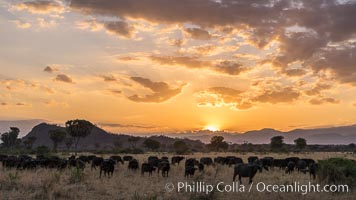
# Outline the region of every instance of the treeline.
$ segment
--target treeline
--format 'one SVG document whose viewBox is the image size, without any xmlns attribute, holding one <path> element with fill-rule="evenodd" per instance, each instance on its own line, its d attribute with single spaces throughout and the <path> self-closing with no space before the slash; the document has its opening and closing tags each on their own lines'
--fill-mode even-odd
<svg viewBox="0 0 356 200">
<path fill-rule="evenodd" d="M 225 141 L 223 136 L 213 136 L 209 144 L 204 144 L 198 141 L 194 141 L 187 139 L 173 138 L 174 142 L 169 144 L 159 141 L 159 138 L 169 138 L 165 136 L 154 136 L 149 138 L 133 136 L 129 136 L 127 140 L 123 141 L 117 140 L 113 141 L 113 148 L 103 148 L 98 144 L 92 153 L 129 153 L 136 154 L 148 152 L 168 152 L 178 154 L 187 154 L 197 152 L 277 152 L 281 153 L 296 152 L 356 152 L 356 145 L 352 143 L 348 145 L 309 145 L 304 138 L 299 138 L 294 141 L 294 144 L 284 144 L 284 136 L 278 136 L 272 137 L 269 144 L 254 144 L 250 143 L 238 144 L 232 144 Z M 66 149 L 60 149 L 61 151 L 76 152 L 80 151 L 77 147 L 81 140 L 89 135 L 94 126 L 90 121 L 78 120 L 70 120 L 65 123 L 65 128 L 60 128 L 48 131 L 48 135 L 52 143 L 47 146 L 38 146 L 33 149 L 33 145 L 37 139 L 36 137 L 28 137 L 25 139 L 18 138 L 20 131 L 17 127 L 10 127 L 9 131 L 1 134 L 0 138 L 2 142 L 1 144 L 0 151 L 4 153 L 19 154 L 23 153 L 42 154 L 53 152 L 57 152 L 57 148 L 59 144 L 65 145 Z M 123 145 L 126 141 L 129 145 Z M 137 145 L 140 141 L 140 146 Z M 82 151 L 89 151 L 82 149 Z"/>
</svg>

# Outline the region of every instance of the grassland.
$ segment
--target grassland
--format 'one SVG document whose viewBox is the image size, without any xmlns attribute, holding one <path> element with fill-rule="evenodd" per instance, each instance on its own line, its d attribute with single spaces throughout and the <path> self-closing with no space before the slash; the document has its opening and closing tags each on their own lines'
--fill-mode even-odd
<svg viewBox="0 0 356 200">
<path fill-rule="evenodd" d="M 260 193 L 253 189 L 249 192 L 224 193 L 214 192 L 207 195 L 200 193 L 178 193 L 175 189 L 172 193 L 165 190 L 165 185 L 169 183 L 202 181 L 209 184 L 217 183 L 222 181 L 228 184 L 232 184 L 233 167 L 224 166 L 218 165 L 214 167 L 206 167 L 204 172 L 197 172 L 193 178 L 184 178 L 184 161 L 178 166 L 172 166 L 169 177 L 165 178 L 155 173 L 150 178 L 147 174 L 143 177 L 139 171 L 135 173 L 127 170 L 127 163 L 116 165 L 114 176 L 111 178 L 103 178 L 99 179 L 99 170 L 91 170 L 88 164 L 83 173 L 74 169 L 67 169 L 63 171 L 59 171 L 52 169 L 38 169 L 31 171 L 19 171 L 14 169 L 10 170 L 0 169 L 0 199 L 84 199 L 88 200 L 115 199 L 210 199 L 290 199 L 316 199 L 320 200 L 335 199 L 356 199 L 356 193 L 354 192 L 333 194 L 329 193 L 311 193 L 304 195 L 297 193 Z M 313 180 L 306 174 L 295 172 L 290 175 L 285 174 L 282 170 L 276 169 L 272 169 L 267 172 L 257 173 L 254 179 L 254 183 L 261 182 L 268 184 L 292 184 L 295 180 L 301 184 L 310 182 L 318 184 L 318 180 Z M 186 157 L 192 157 L 199 158 L 205 156 L 215 157 L 220 156 L 234 155 L 242 158 L 245 162 L 249 156 L 254 155 L 261 157 L 268 156 L 272 156 L 276 158 L 282 158 L 292 156 L 298 156 L 303 158 L 322 159 L 333 157 L 344 157 L 352 159 L 356 159 L 356 154 L 336 153 L 319 153 L 297 154 L 258 154 L 250 153 L 246 154 L 220 153 L 212 153 L 210 154 L 201 154 L 187 155 Z M 171 157 L 173 155 L 161 154 L 155 154 L 133 155 L 141 163 L 145 161 L 149 155 L 167 156 Z M 243 179 L 243 184 L 247 185 L 247 179 Z M 104 155 L 105 158 L 111 155 Z"/>
</svg>

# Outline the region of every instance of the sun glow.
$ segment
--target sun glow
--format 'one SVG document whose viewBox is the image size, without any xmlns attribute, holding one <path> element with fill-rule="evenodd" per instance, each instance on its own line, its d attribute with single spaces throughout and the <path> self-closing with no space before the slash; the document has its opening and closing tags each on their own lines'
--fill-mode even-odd
<svg viewBox="0 0 356 200">
<path fill-rule="evenodd" d="M 208 125 L 203 129 L 207 130 L 215 132 L 215 131 L 219 131 L 219 128 L 213 125 Z"/>
</svg>

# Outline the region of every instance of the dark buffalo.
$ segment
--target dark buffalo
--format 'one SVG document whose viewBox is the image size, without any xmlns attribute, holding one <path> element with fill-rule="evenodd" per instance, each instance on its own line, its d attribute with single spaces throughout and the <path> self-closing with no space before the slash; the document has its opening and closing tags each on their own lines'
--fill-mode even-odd
<svg viewBox="0 0 356 200">
<path fill-rule="evenodd" d="M 301 159 L 305 161 L 307 166 L 311 166 L 309 165 L 316 163 L 315 160 L 311 159 L 305 158 L 303 159 Z"/>
<path fill-rule="evenodd" d="M 289 157 L 285 159 L 287 163 L 287 164 L 291 161 L 295 163 L 296 164 L 298 162 L 299 158 L 297 157 Z"/>
<path fill-rule="evenodd" d="M 102 172 L 104 172 L 104 176 L 111 177 L 109 176 L 113 176 L 114 171 L 115 167 L 115 161 L 111 159 L 107 159 L 103 161 L 100 166 L 100 173 L 99 177 L 101 178 Z"/>
<path fill-rule="evenodd" d="M 307 169 L 307 164 L 305 160 L 301 159 L 299 160 L 298 160 L 296 164 L 296 169 L 299 171 L 297 172 L 301 172 L 306 173 Z"/>
<path fill-rule="evenodd" d="M 79 157 L 78 159 L 86 163 L 90 163 L 90 158 L 89 160 L 88 156 L 82 156 L 84 155 L 80 156 Z"/>
<path fill-rule="evenodd" d="M 214 158 L 214 163 L 223 164 L 226 162 L 226 158 L 224 157 L 219 157 L 221 156 Z"/>
<path fill-rule="evenodd" d="M 316 163 L 312 163 L 311 165 L 310 163 L 309 169 L 309 173 L 312 178 L 313 176 L 314 181 L 316 177 L 316 173 L 318 168 L 318 164 Z"/>
<path fill-rule="evenodd" d="M 143 163 L 141 166 L 141 175 L 143 176 L 145 172 L 148 172 L 150 177 L 151 175 L 152 177 L 152 172 L 156 170 L 156 169 L 157 168 L 152 165 L 147 163 Z"/>
<path fill-rule="evenodd" d="M 204 170 L 204 164 L 203 163 L 199 163 L 198 166 L 199 172 L 205 171 Z"/>
<path fill-rule="evenodd" d="M 258 157 L 256 156 L 252 156 L 248 157 L 248 163 L 250 164 L 252 164 L 256 161 L 254 160 L 258 160 Z"/>
<path fill-rule="evenodd" d="M 224 164 L 229 165 L 227 166 L 231 167 L 231 165 L 242 164 L 243 162 L 244 161 L 240 158 L 233 156 L 227 156 Z"/>
<path fill-rule="evenodd" d="M 179 166 L 179 163 L 185 158 L 182 156 L 174 156 L 171 158 L 171 162 L 173 166 L 174 165 L 177 163 Z"/>
<path fill-rule="evenodd" d="M 168 176 L 170 169 L 170 164 L 168 160 L 161 160 L 159 164 L 158 165 L 158 174 L 161 169 L 162 173 L 163 178 L 164 177 L 168 177 Z"/>
<path fill-rule="evenodd" d="M 109 158 L 113 160 L 117 163 L 121 162 L 119 163 L 124 164 L 124 162 L 122 158 L 120 157 L 122 156 L 112 156 Z"/>
<path fill-rule="evenodd" d="M 285 169 L 287 166 L 287 161 L 284 159 L 274 159 L 273 164 L 274 167 L 278 167 L 280 169 Z"/>
<path fill-rule="evenodd" d="M 262 163 L 262 165 L 268 167 L 272 167 L 273 166 L 274 158 L 272 157 L 265 157 L 261 159 L 260 159 Z"/>
<path fill-rule="evenodd" d="M 96 157 L 92 160 L 91 167 L 92 171 L 93 169 L 97 169 L 95 168 L 101 166 L 101 163 L 105 160 L 101 157 Z"/>
<path fill-rule="evenodd" d="M 129 161 L 128 168 L 129 170 L 136 171 L 138 168 L 139 170 L 139 164 L 137 160 L 135 159 L 133 159 Z"/>
<path fill-rule="evenodd" d="M 203 157 L 200 159 L 200 163 L 205 165 L 209 166 L 213 164 L 213 160 L 209 157 Z"/>
<path fill-rule="evenodd" d="M 291 174 L 294 170 L 296 164 L 294 163 L 296 162 L 290 161 L 287 163 L 286 172 L 287 174 Z"/>
<path fill-rule="evenodd" d="M 195 158 L 190 158 L 185 161 L 185 166 L 193 166 L 193 167 L 199 164 L 199 160 L 198 162 Z"/>
<path fill-rule="evenodd" d="M 249 184 L 251 184 L 253 178 L 257 172 L 258 171 L 262 172 L 262 168 L 260 165 L 254 164 L 239 164 L 235 166 L 234 170 L 233 181 L 235 181 L 236 176 L 239 175 L 239 180 L 240 184 L 242 183 L 241 178 L 244 177 L 248 177 L 249 179 Z"/>
<path fill-rule="evenodd" d="M 197 169 L 196 167 L 192 166 L 185 166 L 185 177 L 190 177 L 194 176 L 194 174 Z"/>
</svg>

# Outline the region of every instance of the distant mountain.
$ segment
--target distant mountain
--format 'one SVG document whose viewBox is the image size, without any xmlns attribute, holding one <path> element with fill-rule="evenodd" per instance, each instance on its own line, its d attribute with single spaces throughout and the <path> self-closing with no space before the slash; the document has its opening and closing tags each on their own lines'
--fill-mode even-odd
<svg viewBox="0 0 356 200">
<path fill-rule="evenodd" d="M 265 128 L 265 129 L 249 131 L 244 133 L 219 131 L 215 132 L 206 130 L 198 131 L 193 131 L 185 132 L 177 134 L 169 134 L 173 136 L 185 137 L 190 139 L 199 140 L 205 143 L 210 142 L 210 138 L 215 135 L 219 135 L 224 137 L 226 141 L 240 144 L 246 142 L 257 144 L 265 144 L 270 143 L 270 139 L 274 136 L 283 135 L 286 143 L 294 143 L 294 140 L 300 137 L 305 138 L 309 144 L 345 144 L 356 143 L 356 125 L 352 125 L 350 126 L 344 126 L 327 128 L 307 129 L 296 129 L 291 131 L 285 132 L 280 131 L 272 129 Z"/>
<path fill-rule="evenodd" d="M 97 127 L 94 127 L 91 133 L 86 137 L 81 139 L 78 145 L 78 149 L 92 150 L 99 149 L 109 149 L 115 147 L 115 143 L 120 143 L 122 148 L 126 148 L 132 146 L 128 140 L 131 136 L 130 135 L 116 134 L 109 133 L 102 129 Z M 50 130 L 63 129 L 65 128 L 57 125 L 53 125 L 45 123 L 41 123 L 33 128 L 23 139 L 25 140 L 30 137 L 36 137 L 36 140 L 33 146 L 35 147 L 43 145 L 45 146 L 52 147 L 53 145 L 51 140 L 49 137 L 48 133 Z M 199 141 L 195 141 L 188 139 L 175 138 L 171 138 L 166 136 L 152 136 L 148 138 L 152 138 L 158 141 L 162 144 L 167 148 L 171 147 L 175 141 L 179 140 L 183 140 L 189 145 L 193 147 L 195 146 L 204 145 Z M 143 143 L 146 138 L 144 137 L 139 137 L 140 139 L 135 145 L 139 148 L 144 148 Z M 59 149 L 64 149 L 65 147 L 63 143 L 58 146 Z"/>
<path fill-rule="evenodd" d="M 247 142 L 255 144 L 265 144 L 270 143 L 270 139 L 274 136 L 282 135 L 285 139 L 285 142 L 291 144 L 297 138 L 301 137 L 306 139 L 309 144 L 345 144 L 356 143 L 356 125 L 349 126 L 345 126 L 325 128 L 305 129 L 297 129 L 285 132 L 267 128 L 259 130 L 248 131 L 243 133 L 219 131 L 215 132 L 206 130 L 194 131 L 190 131 L 178 133 L 159 133 L 149 137 L 159 141 L 162 144 L 167 147 L 171 147 L 176 140 L 185 140 L 189 145 L 193 147 L 202 145 L 204 143 L 209 143 L 212 136 L 219 135 L 223 136 L 227 142 L 241 144 Z M 127 148 L 131 145 L 128 141 L 129 135 L 109 133 L 102 129 L 97 127 L 95 127 L 90 135 L 80 141 L 79 146 L 80 149 L 97 149 L 98 145 L 101 148 L 113 148 L 115 143 L 120 142 L 123 148 Z M 45 123 L 41 123 L 34 127 L 23 139 L 33 136 L 37 138 L 34 146 L 44 145 L 52 147 L 52 142 L 49 138 L 48 133 L 49 130 L 57 129 L 62 127 Z M 136 146 L 143 149 L 143 143 L 146 138 L 147 137 L 139 137 L 142 138 L 137 142 Z M 23 123 L 25 125 L 30 126 L 34 121 Z M 58 147 L 64 148 L 63 144 Z M 5 125 L 11 125 L 11 123 Z"/>
<path fill-rule="evenodd" d="M 46 120 L 38 119 L 33 119 L 29 120 L 0 120 L 0 133 L 3 133 L 9 131 L 9 128 L 12 127 L 17 127 L 20 129 L 20 133 L 19 137 L 23 137 L 24 136 L 36 125 L 43 122 L 46 122 Z"/>
</svg>

